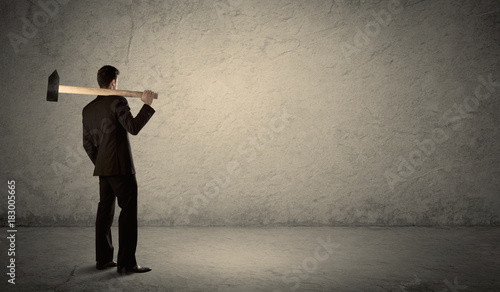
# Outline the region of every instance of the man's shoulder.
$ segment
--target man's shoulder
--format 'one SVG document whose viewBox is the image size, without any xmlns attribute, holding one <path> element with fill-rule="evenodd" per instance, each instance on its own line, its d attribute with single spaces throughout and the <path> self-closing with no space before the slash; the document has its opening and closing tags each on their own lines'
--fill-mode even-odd
<svg viewBox="0 0 500 292">
<path fill-rule="evenodd" d="M 82 111 L 83 112 L 89 111 L 93 108 L 106 106 L 107 107 L 112 107 L 117 105 L 121 103 L 123 103 L 127 104 L 127 101 L 124 96 L 113 95 L 111 96 L 98 96 L 84 107 Z"/>
<path fill-rule="evenodd" d="M 97 98 L 96 98 L 90 102 L 85 106 L 84 106 L 82 111 L 83 113 L 91 109 L 97 101 Z"/>
<path fill-rule="evenodd" d="M 119 104 L 128 104 L 127 99 L 123 96 L 116 95 L 113 95 L 109 96 L 98 96 L 97 99 L 101 100 L 103 103 L 112 105 L 116 106 Z"/>
</svg>

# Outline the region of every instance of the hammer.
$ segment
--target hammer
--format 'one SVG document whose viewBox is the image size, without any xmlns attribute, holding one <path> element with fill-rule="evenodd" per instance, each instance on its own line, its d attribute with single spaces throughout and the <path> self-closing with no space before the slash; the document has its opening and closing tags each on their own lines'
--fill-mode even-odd
<svg viewBox="0 0 500 292">
<path fill-rule="evenodd" d="M 48 80 L 47 96 L 46 101 L 58 102 L 58 94 L 61 93 L 81 94 L 86 95 L 95 95 L 108 96 L 115 95 L 129 97 L 136 97 L 140 98 L 144 92 L 124 90 L 116 90 L 101 88 L 93 88 L 73 86 L 59 85 L 59 76 L 56 69 L 49 77 Z M 154 99 L 158 99 L 158 95 L 156 92 L 154 95 Z"/>
</svg>

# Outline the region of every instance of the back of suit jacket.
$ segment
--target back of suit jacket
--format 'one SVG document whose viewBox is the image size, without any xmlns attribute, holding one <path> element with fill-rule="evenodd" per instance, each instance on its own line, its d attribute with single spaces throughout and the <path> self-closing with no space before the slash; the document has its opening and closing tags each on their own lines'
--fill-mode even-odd
<svg viewBox="0 0 500 292">
<path fill-rule="evenodd" d="M 95 166 L 93 176 L 103 176 L 135 174 L 135 170 L 130 145 L 128 134 L 137 135 L 153 115 L 155 110 L 145 103 L 135 118 L 132 115 L 126 99 L 121 96 L 96 96 L 98 97 L 84 107 L 82 112 L 83 134 L 83 146 Z"/>
</svg>

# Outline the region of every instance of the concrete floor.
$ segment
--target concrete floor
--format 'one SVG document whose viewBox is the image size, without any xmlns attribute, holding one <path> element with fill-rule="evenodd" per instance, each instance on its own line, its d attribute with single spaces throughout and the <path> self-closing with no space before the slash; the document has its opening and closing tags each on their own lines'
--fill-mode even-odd
<svg viewBox="0 0 500 292">
<path fill-rule="evenodd" d="M 456 228 L 394 227 L 286 227 L 252 228 L 219 227 L 181 228 L 141 227 L 139 231 L 138 262 L 153 269 L 150 273 L 121 276 L 116 273 L 116 269 L 96 270 L 94 260 L 94 229 L 78 227 L 19 227 L 16 236 L 16 285 L 7 284 L 6 267 L 10 261 L 7 255 L 6 227 L 1 240 L 2 251 L 0 258 L 4 270 L 2 278 L 1 291 L 274 291 L 500 291 L 500 228 L 460 227 Z M 113 232 L 117 252 L 117 228 Z"/>
</svg>

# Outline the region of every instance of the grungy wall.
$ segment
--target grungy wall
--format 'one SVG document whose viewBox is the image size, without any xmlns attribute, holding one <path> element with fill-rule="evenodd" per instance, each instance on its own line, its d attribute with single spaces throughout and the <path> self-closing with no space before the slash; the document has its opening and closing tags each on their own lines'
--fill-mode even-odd
<svg viewBox="0 0 500 292">
<path fill-rule="evenodd" d="M 139 185 L 139 221 L 141 225 L 466 225 L 499 225 L 500 204 L 500 1 L 433 1 L 249 0 L 127 1 L 23 0 L 0 2 L 1 44 L 1 181 L 5 195 L 2 199 L 0 214 L 7 214 L 7 180 L 16 180 L 16 224 L 35 225 L 93 225 L 98 201 L 98 179 L 92 176 L 92 165 L 82 147 L 81 109 L 95 97 L 63 94 L 57 103 L 46 102 L 47 77 L 57 68 L 63 85 L 97 87 L 96 71 L 106 63 L 120 69 L 119 88 L 134 90 L 152 89 L 161 95 L 153 104 L 156 113 L 138 136 L 130 136 Z M 136 114 L 143 102 L 129 98 L 132 114 Z"/>
</svg>

